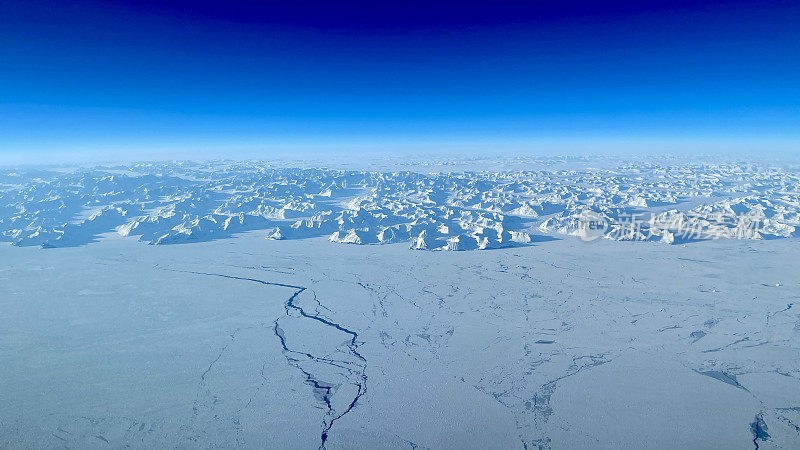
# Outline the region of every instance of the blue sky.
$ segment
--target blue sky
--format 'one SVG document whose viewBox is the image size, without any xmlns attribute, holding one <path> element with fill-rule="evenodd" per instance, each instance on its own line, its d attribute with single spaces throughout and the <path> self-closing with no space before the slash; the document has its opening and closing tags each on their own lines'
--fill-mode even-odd
<svg viewBox="0 0 800 450">
<path fill-rule="evenodd" d="M 739 150 L 800 151 L 800 6 L 795 2 L 663 2 L 561 2 L 549 5 L 474 2 L 444 3 L 302 3 L 171 1 L 124 2 L 63 0 L 56 2 L 3 0 L 0 4 L 0 155 L 57 155 L 65 159 L 81 154 L 135 157 L 184 153 L 214 156 L 266 156 L 280 152 L 456 149 L 543 152 L 612 152 L 619 149 L 666 152 Z"/>
</svg>

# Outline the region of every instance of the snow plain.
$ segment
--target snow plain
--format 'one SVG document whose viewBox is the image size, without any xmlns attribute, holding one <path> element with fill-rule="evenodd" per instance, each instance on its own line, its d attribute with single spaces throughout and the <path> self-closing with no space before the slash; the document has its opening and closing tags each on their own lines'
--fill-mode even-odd
<svg viewBox="0 0 800 450">
<path fill-rule="evenodd" d="M 4 170 L 3 177 L 0 259 L 0 448 L 202 447 L 307 448 L 798 448 L 800 441 L 800 241 L 796 237 L 797 171 L 790 166 L 744 163 L 669 162 L 661 164 L 608 160 L 539 159 L 530 161 L 472 161 L 436 166 L 434 175 L 421 162 L 404 174 L 395 166 L 354 170 L 277 167 L 278 163 L 173 163 L 52 171 Z M 634 233 L 617 233 L 613 226 L 627 210 L 640 213 L 671 211 L 696 218 L 690 233 L 664 240 L 665 222 L 649 221 Z M 590 240 L 573 219 L 588 207 L 603 215 L 607 229 Z M 736 218 L 747 216 L 747 229 Z"/>
</svg>

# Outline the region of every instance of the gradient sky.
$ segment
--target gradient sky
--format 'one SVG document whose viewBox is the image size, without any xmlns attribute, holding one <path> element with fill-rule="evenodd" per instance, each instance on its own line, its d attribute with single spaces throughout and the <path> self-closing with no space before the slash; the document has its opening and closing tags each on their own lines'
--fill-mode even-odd
<svg viewBox="0 0 800 450">
<path fill-rule="evenodd" d="M 364 3 L 153 1 L 148 2 L 0 0 L 0 156 L 74 155 L 87 154 L 142 156 L 185 152 L 215 156 L 264 156 L 283 151 L 306 151 L 474 149 L 542 152 L 635 150 L 669 152 L 735 149 L 800 151 L 800 5 L 797 1 L 619 2 L 546 1 L 539 5 L 493 2 L 378 2 Z"/>
</svg>

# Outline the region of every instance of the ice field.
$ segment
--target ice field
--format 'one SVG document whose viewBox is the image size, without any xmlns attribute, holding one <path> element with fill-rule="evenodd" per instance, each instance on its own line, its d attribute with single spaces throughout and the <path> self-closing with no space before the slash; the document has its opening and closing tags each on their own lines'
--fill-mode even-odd
<svg viewBox="0 0 800 450">
<path fill-rule="evenodd" d="M 4 169 L 0 175 L 0 368 L 0 448 L 183 448 L 234 447 L 257 448 L 797 448 L 800 444 L 800 243 L 798 172 L 793 166 L 745 162 L 721 163 L 666 161 L 662 164 L 605 160 L 553 159 L 399 164 L 395 161 L 359 169 L 291 167 L 292 163 L 172 163 L 94 168 Z M 587 212 L 599 218 L 599 229 L 584 227 Z"/>
</svg>

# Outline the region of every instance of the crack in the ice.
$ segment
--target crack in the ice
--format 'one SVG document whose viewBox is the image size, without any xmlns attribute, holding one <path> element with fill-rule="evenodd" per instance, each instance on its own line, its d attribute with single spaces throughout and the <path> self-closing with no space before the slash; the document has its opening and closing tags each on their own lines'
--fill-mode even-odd
<svg viewBox="0 0 800 450">
<path fill-rule="evenodd" d="M 533 411 L 534 428 L 537 428 L 548 422 L 550 416 L 553 412 L 550 402 L 552 397 L 559 382 L 563 380 L 579 373 L 607 363 L 611 361 L 608 357 L 608 353 L 600 353 L 577 356 L 573 356 L 572 362 L 565 373 L 555 378 L 540 386 L 539 390 L 535 393 L 533 397 L 525 406 Z M 537 439 L 532 440 L 530 443 L 540 449 L 550 448 L 550 437 L 543 435 Z M 578 363 L 588 358 L 589 362 L 584 364 Z M 524 437 L 520 436 L 523 441 L 525 449 L 527 447 Z"/>
<path fill-rule="evenodd" d="M 289 348 L 283 331 L 279 325 L 280 318 L 275 320 L 273 330 L 280 342 L 284 353 L 289 364 L 301 371 L 306 378 L 305 382 L 311 386 L 316 397 L 324 403 L 327 410 L 320 438 L 321 442 L 319 448 L 324 450 L 329 433 L 335 422 L 347 414 L 355 408 L 359 399 L 365 394 L 367 377 L 366 372 L 366 359 L 357 350 L 359 345 L 357 332 L 350 330 L 321 314 L 318 309 L 330 310 L 318 301 L 312 289 L 314 300 L 318 304 L 314 314 L 310 314 L 294 302 L 298 296 L 309 288 L 307 287 L 275 282 L 269 282 L 253 278 L 205 272 L 179 270 L 157 267 L 163 270 L 254 282 L 259 284 L 290 288 L 296 292 L 285 302 L 284 306 L 287 316 L 292 309 L 305 318 L 313 320 L 333 328 L 350 336 L 347 346 L 350 353 L 361 362 L 354 368 L 347 362 L 317 356 Z M 346 370 L 350 375 L 354 375 L 356 379 L 353 383 L 356 387 L 357 391 L 353 399 L 344 411 L 337 415 L 331 401 L 332 396 L 338 386 L 319 380 L 311 373 L 301 367 L 299 360 L 290 356 L 292 354 L 302 355 L 313 361 L 326 364 Z M 204 383 L 206 376 L 228 347 L 229 341 L 201 376 L 201 387 Z M 230 336 L 233 340 L 238 329 Z M 246 407 L 250 405 L 251 398 Z M 195 414 L 197 413 L 195 401 Z"/>
<path fill-rule="evenodd" d="M 201 392 L 205 384 L 207 375 L 208 375 L 214 366 L 221 358 L 230 345 L 233 340 L 235 340 L 236 335 L 242 328 L 238 328 L 231 333 L 230 334 L 230 339 L 220 350 L 216 357 L 210 362 L 208 366 L 201 375 L 199 384 L 198 382 L 196 397 L 193 403 L 192 411 L 195 418 L 198 416 L 198 408 L 200 401 Z"/>
<path fill-rule="evenodd" d="M 237 412 L 237 414 L 248 408 L 252 403 L 255 398 L 258 394 L 264 387 L 269 381 L 265 376 L 264 371 L 266 366 L 266 362 L 261 365 L 260 374 L 262 380 L 261 384 L 257 387 L 255 391 L 248 400 L 246 404 L 241 408 Z"/>
<path fill-rule="evenodd" d="M 786 307 L 786 308 L 783 309 L 775 312 L 768 313 L 766 316 L 766 324 L 769 325 L 770 319 L 776 315 L 790 310 L 794 305 L 793 303 L 788 303 Z"/>
<path fill-rule="evenodd" d="M 766 441 L 770 436 L 767 432 L 767 428 L 766 424 L 763 419 L 763 413 L 760 413 L 755 416 L 755 420 L 751 424 L 751 431 L 754 437 L 752 441 L 754 445 L 756 450 L 760 449 L 759 448 L 758 440 Z"/>
<path fill-rule="evenodd" d="M 745 337 L 737 340 L 724 346 L 706 350 L 703 350 L 702 353 L 708 353 L 717 352 L 723 350 L 740 343 L 749 341 L 751 339 L 747 336 Z"/>
</svg>

